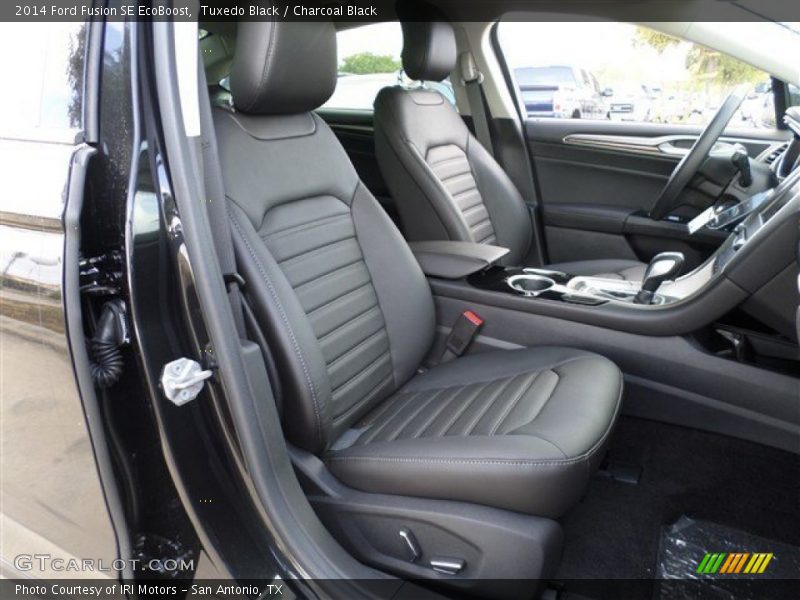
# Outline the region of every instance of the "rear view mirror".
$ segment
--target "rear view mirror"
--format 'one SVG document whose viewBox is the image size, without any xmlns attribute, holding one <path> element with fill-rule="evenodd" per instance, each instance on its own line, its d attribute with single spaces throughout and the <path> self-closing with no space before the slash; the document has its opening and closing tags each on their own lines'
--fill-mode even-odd
<svg viewBox="0 0 800 600">
<path fill-rule="evenodd" d="M 601 95 L 605 97 L 609 97 L 613 96 L 614 92 L 612 88 L 606 88 L 602 90 Z"/>
</svg>

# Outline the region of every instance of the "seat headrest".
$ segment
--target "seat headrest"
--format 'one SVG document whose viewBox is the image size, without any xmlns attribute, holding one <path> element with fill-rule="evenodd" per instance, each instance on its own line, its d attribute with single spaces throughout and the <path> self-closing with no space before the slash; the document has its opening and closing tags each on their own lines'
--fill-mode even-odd
<svg viewBox="0 0 800 600">
<path fill-rule="evenodd" d="M 450 23 L 446 21 L 443 15 L 430 7 L 426 12 L 427 21 L 421 21 L 419 10 L 414 16 L 414 20 L 401 20 L 404 41 L 402 53 L 402 62 L 405 73 L 411 78 L 417 80 L 440 81 L 447 77 L 455 67 L 457 58 L 456 44 L 454 31 Z"/>
<path fill-rule="evenodd" d="M 255 114 L 294 114 L 310 111 L 324 104 L 334 91 L 337 79 L 337 60 L 335 28 L 331 22 L 294 22 L 248 21 L 238 23 L 235 53 L 230 74 L 230 87 L 235 108 L 241 112 Z"/>
</svg>

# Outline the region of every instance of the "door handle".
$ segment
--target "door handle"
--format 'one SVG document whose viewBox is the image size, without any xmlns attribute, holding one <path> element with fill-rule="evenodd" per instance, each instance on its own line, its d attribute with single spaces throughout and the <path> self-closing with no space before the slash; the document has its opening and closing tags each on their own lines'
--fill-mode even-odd
<svg viewBox="0 0 800 600">
<path fill-rule="evenodd" d="M 683 156 L 687 154 L 690 148 L 686 148 L 677 146 L 671 141 L 667 141 L 662 143 L 657 146 L 660 152 L 663 154 L 671 156 Z"/>
</svg>

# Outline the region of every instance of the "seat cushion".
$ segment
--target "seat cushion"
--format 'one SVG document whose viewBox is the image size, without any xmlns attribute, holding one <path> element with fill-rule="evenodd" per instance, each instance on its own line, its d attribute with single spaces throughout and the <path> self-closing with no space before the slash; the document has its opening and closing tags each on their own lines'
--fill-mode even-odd
<svg viewBox="0 0 800 600">
<path fill-rule="evenodd" d="M 615 259 L 597 259 L 592 260 L 558 263 L 547 265 L 547 268 L 578 276 L 592 276 L 611 279 L 617 279 L 638 282 L 642 282 L 647 265 L 638 261 Z"/>
<path fill-rule="evenodd" d="M 600 458 L 619 409 L 623 376 L 614 364 L 598 355 L 570 348 L 544 347 L 478 354 L 460 358 L 418 375 L 341 437 L 325 457 L 331 471 L 345 483 L 363 491 L 465 501 L 548 517 L 559 517 L 580 498 Z"/>
</svg>

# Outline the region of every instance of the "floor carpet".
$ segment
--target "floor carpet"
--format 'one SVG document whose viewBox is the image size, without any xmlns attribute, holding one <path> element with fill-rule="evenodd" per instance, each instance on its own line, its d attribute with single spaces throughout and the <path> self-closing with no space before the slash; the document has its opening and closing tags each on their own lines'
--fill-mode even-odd
<svg viewBox="0 0 800 600">
<path fill-rule="evenodd" d="M 640 419 L 621 418 L 613 438 L 609 454 L 612 462 L 635 463 L 643 468 L 639 485 L 626 484 L 610 479 L 594 478 L 586 497 L 562 521 L 565 534 L 565 550 L 557 578 L 565 590 L 593 597 L 653 597 L 652 583 L 643 581 L 636 584 L 626 583 L 622 589 L 609 579 L 653 579 L 656 575 L 658 552 L 662 526 L 672 524 L 683 515 L 708 521 L 782 543 L 800 546 L 800 456 L 728 437 Z"/>
</svg>

